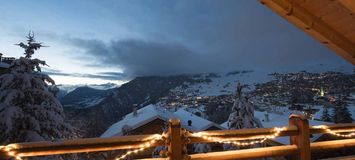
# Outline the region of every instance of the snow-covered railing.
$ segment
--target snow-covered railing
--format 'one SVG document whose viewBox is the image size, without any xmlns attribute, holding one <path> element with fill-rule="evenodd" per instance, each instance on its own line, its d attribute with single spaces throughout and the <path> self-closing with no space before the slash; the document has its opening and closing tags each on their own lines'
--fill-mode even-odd
<svg viewBox="0 0 355 160">
<path fill-rule="evenodd" d="M 289 126 L 278 128 L 267 128 L 245 129 L 234 130 L 206 131 L 195 133 L 188 132 L 181 128 L 180 119 L 171 119 L 167 133 L 161 134 L 124 136 L 120 137 L 104 138 L 93 138 L 53 142 L 37 142 L 12 144 L 0 147 L 0 159 L 4 158 L 13 157 L 17 158 L 61 154 L 91 152 L 118 150 L 131 150 L 124 154 L 115 159 L 124 159 L 133 154 L 138 154 L 147 148 L 168 145 L 167 158 L 149 158 L 150 160 L 169 159 L 173 160 L 192 159 L 246 159 L 281 156 L 293 156 L 301 160 L 307 160 L 311 159 L 311 153 L 328 151 L 342 148 L 355 147 L 355 123 L 343 124 L 337 124 L 317 126 L 309 126 L 308 121 L 304 116 L 298 115 L 291 115 L 289 121 Z M 256 148 L 194 154 L 187 155 L 186 144 L 216 142 L 226 144 L 230 144 L 242 146 L 249 146 L 255 144 L 264 142 L 282 136 L 290 136 L 291 145 Z M 352 139 L 335 140 L 311 143 L 309 138 L 311 134 L 323 134 L 325 133 L 339 137 L 352 138 Z"/>
</svg>

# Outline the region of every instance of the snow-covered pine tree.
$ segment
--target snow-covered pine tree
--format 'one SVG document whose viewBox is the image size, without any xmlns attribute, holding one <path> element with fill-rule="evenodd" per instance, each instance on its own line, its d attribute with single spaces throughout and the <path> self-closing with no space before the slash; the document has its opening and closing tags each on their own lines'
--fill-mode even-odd
<svg viewBox="0 0 355 160">
<path fill-rule="evenodd" d="M 333 107 L 331 103 L 324 97 L 320 97 L 319 100 L 320 104 L 323 105 L 323 109 L 322 113 L 321 120 L 327 122 L 331 122 L 333 121 L 332 117 L 329 112 L 329 109 Z"/>
<path fill-rule="evenodd" d="M 253 104 L 249 101 L 247 97 L 242 95 L 242 88 L 246 86 L 245 85 L 243 86 L 239 83 L 238 82 L 237 89 L 236 98 L 233 105 L 232 109 L 232 113 L 230 115 L 228 119 L 228 125 L 229 129 L 233 129 L 252 128 L 258 128 L 262 127 L 260 120 L 254 117 L 254 108 Z"/>
<path fill-rule="evenodd" d="M 353 121 L 352 116 L 347 107 L 344 103 L 343 105 L 339 106 L 336 106 L 333 111 L 333 121 L 336 123 L 352 123 Z"/>
<path fill-rule="evenodd" d="M 322 118 L 321 116 L 322 121 L 328 122 L 332 122 L 332 118 L 330 114 L 329 115 L 328 107 L 326 106 L 323 107 Z"/>
<path fill-rule="evenodd" d="M 241 85 L 239 82 L 237 86 L 236 98 L 233 105 L 232 109 L 232 113 L 229 116 L 228 121 L 228 125 L 229 129 L 233 129 L 252 128 L 262 128 L 262 124 L 261 124 L 260 120 L 255 117 L 254 116 L 254 108 L 253 104 L 249 101 L 247 97 L 242 94 L 242 89 L 247 86 L 245 85 Z M 230 145 L 224 145 L 224 150 L 233 149 L 236 148 Z"/>
<path fill-rule="evenodd" d="M 335 123 L 351 123 L 353 121 L 352 116 L 348 108 L 347 109 L 348 104 L 347 100 L 350 99 L 346 96 L 340 95 L 339 96 L 335 102 L 333 103 L 335 104 L 332 116 Z"/>
<path fill-rule="evenodd" d="M 21 43 L 17 44 L 21 47 L 25 49 L 25 56 L 15 60 L 10 66 L 7 73 L 0 76 L 0 144 L 4 144 L 18 142 L 24 142 L 48 140 L 55 140 L 72 137 L 72 127 L 64 121 L 64 115 L 62 106 L 59 101 L 55 96 L 57 89 L 54 80 L 47 75 L 42 73 L 41 70 L 40 65 L 46 65 L 45 61 L 31 58 L 35 51 L 43 47 L 41 43 L 35 42 L 33 33 L 29 33 L 28 37 L 27 44 Z"/>
</svg>

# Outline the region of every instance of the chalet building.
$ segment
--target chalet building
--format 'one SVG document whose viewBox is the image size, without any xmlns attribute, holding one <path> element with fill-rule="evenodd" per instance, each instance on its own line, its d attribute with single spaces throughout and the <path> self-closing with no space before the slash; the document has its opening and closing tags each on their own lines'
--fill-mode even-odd
<svg viewBox="0 0 355 160">
<path fill-rule="evenodd" d="M 185 110 L 185 108 L 176 109 L 169 110 L 163 107 L 158 106 L 154 105 L 149 105 L 137 110 L 133 108 L 133 112 L 127 115 L 120 121 L 114 124 L 100 136 L 103 138 L 108 137 L 128 135 L 151 134 L 160 134 L 166 129 L 168 125 L 169 119 L 174 118 L 179 118 L 181 122 L 181 127 L 189 131 L 194 132 L 210 130 L 221 130 L 225 129 L 225 128 L 215 123 L 205 119 Z M 134 158 L 145 158 L 152 157 L 152 153 L 154 152 L 154 148 L 153 148 L 141 154 Z M 112 158 L 118 155 L 123 154 L 120 151 L 107 153 L 108 158 Z M 222 150 L 222 145 L 218 144 L 211 145 L 213 150 Z M 189 152 L 193 152 L 193 145 L 188 145 Z"/>
<path fill-rule="evenodd" d="M 14 57 L 3 57 L 3 55 L 4 54 L 0 53 L 0 74 L 1 74 L 5 73 L 7 69 L 10 65 L 15 59 Z"/>
<path fill-rule="evenodd" d="M 181 108 L 176 111 L 172 111 L 159 106 L 153 105 L 148 105 L 127 115 L 120 121 L 114 124 L 100 136 L 105 137 L 120 136 L 128 134 L 134 134 L 132 135 L 143 134 L 155 134 L 159 133 L 159 134 L 163 132 L 168 123 L 169 119 L 174 118 L 180 118 L 182 127 L 189 131 L 193 132 L 209 130 L 221 130 L 225 129 L 225 128 L 215 123 L 198 116 L 187 111 L 183 108 Z"/>
<path fill-rule="evenodd" d="M 10 64 L 16 59 L 13 57 L 3 57 L 3 55 L 4 54 L 0 53 L 0 61 L 4 63 Z"/>
</svg>

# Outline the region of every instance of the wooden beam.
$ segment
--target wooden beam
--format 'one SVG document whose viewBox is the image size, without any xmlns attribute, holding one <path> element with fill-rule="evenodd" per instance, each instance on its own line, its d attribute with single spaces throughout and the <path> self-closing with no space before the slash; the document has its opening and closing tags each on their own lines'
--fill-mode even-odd
<svg viewBox="0 0 355 160">
<path fill-rule="evenodd" d="M 291 136 L 290 138 L 291 144 L 293 144 L 297 146 L 299 154 L 298 153 L 297 159 L 300 160 L 309 160 L 311 159 L 310 140 L 309 124 L 307 118 L 303 115 L 292 114 L 289 119 L 289 125 L 294 125 L 298 127 L 299 134 L 296 136 Z"/>
<path fill-rule="evenodd" d="M 141 144 L 149 141 L 155 139 L 155 137 L 160 135 L 152 134 L 154 135 L 140 135 L 128 136 L 105 138 L 91 138 L 72 140 L 53 142 L 35 142 L 12 144 L 10 145 L 12 149 L 18 156 L 25 157 L 40 156 L 62 154 L 90 152 L 107 151 L 111 150 L 126 149 L 139 148 Z M 152 147 L 162 145 L 165 143 L 161 141 L 157 141 L 156 143 L 152 144 Z M 6 153 L 5 149 L 0 150 L 0 155 Z"/>
<path fill-rule="evenodd" d="M 294 155 L 298 153 L 298 149 L 296 145 L 288 145 L 284 146 L 278 146 L 272 147 L 258 148 L 239 150 L 230 151 L 214 152 L 199 154 L 192 154 L 191 157 L 192 160 L 229 160 L 250 159 L 257 158 L 272 157 L 279 156 Z M 311 143 L 310 148 L 313 153 L 322 152 L 340 149 L 344 148 L 348 148 L 355 147 L 355 139 L 347 139 L 343 140 L 338 140 L 319 142 Z M 164 158 L 149 158 L 143 160 L 167 160 Z"/>
<path fill-rule="evenodd" d="M 169 152 L 169 159 L 172 160 L 183 160 L 182 147 L 181 127 L 180 120 L 176 118 L 174 118 L 169 120 L 169 128 L 170 140 L 170 144 L 168 148 Z"/>
<path fill-rule="evenodd" d="M 343 140 L 334 140 L 330 141 L 318 142 L 311 143 L 311 149 L 312 153 L 315 152 L 323 152 L 328 151 L 335 150 L 343 148 L 354 148 L 355 146 L 355 139 L 345 139 Z"/>
<path fill-rule="evenodd" d="M 355 158 L 354 154 L 353 156 L 345 156 L 333 158 L 322 159 L 325 160 L 354 160 Z"/>
<path fill-rule="evenodd" d="M 265 135 L 271 135 L 275 132 L 274 128 L 250 128 L 252 129 L 247 129 L 227 130 L 207 131 L 200 132 L 202 135 L 207 136 L 222 138 L 229 138 L 227 139 L 233 141 L 242 140 L 253 139 L 264 138 Z M 298 134 L 298 130 L 296 126 L 286 126 L 283 131 L 279 134 L 279 137 L 296 135 Z M 191 134 L 190 133 L 189 139 L 190 137 L 190 143 L 214 142 L 212 140 L 208 140 L 200 137 L 196 137 Z"/>
<path fill-rule="evenodd" d="M 340 124 L 332 124 L 324 125 L 327 129 L 331 129 L 333 131 L 338 133 L 345 132 L 355 132 L 355 123 L 344 123 Z M 314 126 L 310 126 L 310 134 L 317 134 L 326 133 L 327 131 L 325 130 Z"/>
<path fill-rule="evenodd" d="M 217 160 L 215 159 L 222 160 L 234 160 L 247 159 L 251 159 L 269 157 L 283 156 L 288 155 L 297 154 L 298 152 L 297 153 L 298 150 L 296 145 L 288 145 L 286 146 L 279 146 L 260 148 L 247 149 L 239 150 L 228 151 L 218 152 L 214 152 L 198 154 L 194 154 L 190 155 L 191 159 L 192 160 Z"/>
<path fill-rule="evenodd" d="M 355 66 L 355 45 L 348 39 L 343 35 L 337 32 L 336 29 L 332 28 L 325 22 L 297 4 L 297 1 L 285 0 L 258 0 L 264 5 L 265 5 L 287 20 L 295 25 L 305 32 L 309 34 L 313 37 L 333 50 L 338 54 L 347 60 Z"/>
<path fill-rule="evenodd" d="M 354 14 L 355 12 L 355 1 L 353 0 L 338 0 L 341 4 L 351 12 Z"/>
</svg>

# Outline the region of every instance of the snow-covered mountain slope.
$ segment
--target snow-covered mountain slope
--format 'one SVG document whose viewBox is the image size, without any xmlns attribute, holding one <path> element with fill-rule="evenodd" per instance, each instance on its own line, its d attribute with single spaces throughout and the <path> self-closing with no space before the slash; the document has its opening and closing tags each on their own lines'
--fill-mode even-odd
<svg viewBox="0 0 355 160">
<path fill-rule="evenodd" d="M 234 93 L 237 82 L 250 85 L 250 89 L 253 89 L 254 84 L 257 83 L 265 82 L 271 79 L 267 74 L 267 73 L 251 71 L 233 71 L 235 72 L 222 73 L 218 74 L 214 73 L 203 74 L 183 76 L 187 78 L 182 85 L 177 85 L 177 87 L 171 89 L 168 91 L 175 92 L 182 92 L 189 96 L 208 96 L 229 95 Z M 104 98 L 102 94 L 102 90 L 112 89 L 116 85 L 112 84 L 103 84 L 99 85 L 82 86 L 78 85 L 68 86 L 70 85 L 60 86 L 62 90 L 70 91 L 63 96 L 62 95 L 61 101 L 65 107 L 88 108 L 96 105 L 100 103 Z M 148 95 L 143 99 L 148 102 L 155 97 Z"/>
<path fill-rule="evenodd" d="M 92 107 L 100 103 L 103 100 L 106 93 L 106 91 L 104 90 L 100 90 L 88 87 L 79 87 L 74 90 L 66 95 L 61 99 L 61 102 L 64 107 L 84 108 Z"/>
<path fill-rule="evenodd" d="M 88 84 L 72 85 L 58 85 L 56 86 L 60 89 L 58 97 L 60 100 L 69 93 L 75 90 L 76 88 L 81 87 L 88 87 L 99 90 L 106 90 L 115 88 L 119 87 L 119 85 L 112 83 L 106 83 L 104 84 Z"/>
<path fill-rule="evenodd" d="M 154 76 L 150 77 L 139 77 L 117 88 L 106 90 L 106 93 L 100 103 L 90 107 L 79 107 L 73 106 L 64 108 L 67 115 L 68 120 L 73 122 L 73 125 L 82 130 L 87 131 L 83 136 L 90 137 L 94 137 L 102 134 L 110 125 L 119 120 L 125 115 L 132 112 L 132 108 L 133 104 L 137 104 L 141 107 L 154 103 L 158 102 L 160 97 L 166 95 L 169 91 L 171 89 L 181 85 L 185 82 L 191 81 L 191 77 L 190 79 L 189 76 L 177 76 L 161 77 Z M 69 94 L 65 97 L 67 97 L 74 100 L 78 98 L 74 94 Z M 86 98 L 82 98 L 79 102 L 83 102 Z M 86 95 L 81 97 L 87 97 Z"/>
<path fill-rule="evenodd" d="M 187 83 L 172 90 L 178 92 L 183 92 L 189 96 L 210 96 L 227 95 L 235 93 L 236 86 L 238 82 L 242 84 L 249 85 L 249 90 L 253 89 L 255 84 L 269 81 L 272 77 L 265 72 L 257 71 L 235 71 L 233 72 L 217 74 L 215 73 L 195 75 L 191 77 L 196 81 L 191 83 Z"/>
</svg>

